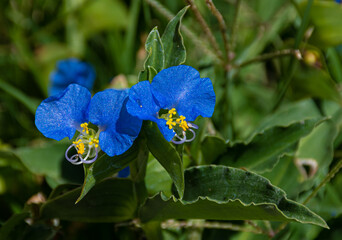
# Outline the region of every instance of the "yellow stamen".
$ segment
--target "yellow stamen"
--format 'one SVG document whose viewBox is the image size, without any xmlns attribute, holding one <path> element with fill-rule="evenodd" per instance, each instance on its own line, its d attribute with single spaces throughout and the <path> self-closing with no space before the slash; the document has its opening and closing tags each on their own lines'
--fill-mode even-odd
<svg viewBox="0 0 342 240">
<path fill-rule="evenodd" d="M 76 141 L 72 141 L 74 142 L 72 143 L 76 145 L 76 147 L 78 154 L 82 154 L 81 155 L 85 152 L 85 148 L 84 144 L 81 139 L 80 139 Z"/>
<path fill-rule="evenodd" d="M 168 111 L 169 117 L 169 118 L 173 118 L 171 117 L 176 114 L 176 110 L 177 109 L 173 108 L 172 109 Z"/>
<path fill-rule="evenodd" d="M 175 124 L 177 123 L 173 122 L 173 119 L 169 119 L 166 123 L 167 126 L 168 124 L 169 129 L 172 129 L 174 125 L 175 126 L 177 125 Z"/>
<path fill-rule="evenodd" d="M 177 120 L 176 118 L 176 122 L 179 123 L 183 122 L 185 119 L 185 117 L 181 115 Z"/>
<path fill-rule="evenodd" d="M 187 129 L 189 129 L 189 127 L 186 121 L 183 120 L 179 125 L 185 132 Z"/>
<path fill-rule="evenodd" d="M 86 132 L 86 134 L 89 134 L 88 123 L 83 123 L 80 125 L 83 129 L 82 132 Z"/>
<path fill-rule="evenodd" d="M 96 149 L 99 145 L 99 140 L 97 139 L 93 139 L 89 142 L 89 146 L 90 145 L 94 144 Z"/>
</svg>

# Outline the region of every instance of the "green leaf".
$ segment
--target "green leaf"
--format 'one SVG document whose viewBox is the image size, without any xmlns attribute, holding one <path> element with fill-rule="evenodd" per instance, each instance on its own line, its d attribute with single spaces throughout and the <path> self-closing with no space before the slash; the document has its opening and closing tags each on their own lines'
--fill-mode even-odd
<svg viewBox="0 0 342 240">
<path fill-rule="evenodd" d="M 148 55 L 144 64 L 144 71 L 140 72 L 139 77 L 139 81 L 143 81 L 148 80 L 151 82 L 156 73 L 160 72 L 164 67 L 165 58 L 164 55 L 164 51 L 162 43 L 157 27 L 155 27 L 149 34 L 146 41 L 145 46 L 145 51 L 146 49 Z"/>
<path fill-rule="evenodd" d="M 145 180 L 148 193 L 150 196 L 154 195 L 159 192 L 162 191 L 164 195 L 168 196 L 172 196 L 171 190 L 172 184 L 172 180 L 165 170 L 157 160 L 153 158 L 148 162 Z"/>
<path fill-rule="evenodd" d="M 75 202 L 81 191 L 81 187 L 68 192 L 53 199 L 49 199 L 41 208 L 41 215 L 42 219 L 58 218 L 63 220 L 89 222 L 116 222 L 125 221 L 133 218 L 137 205 L 133 192 L 133 183 L 128 179 L 108 179 L 96 185 L 87 195 L 82 201 L 75 205 Z"/>
<path fill-rule="evenodd" d="M 186 50 L 183 42 L 183 38 L 180 31 L 181 21 L 189 6 L 186 6 L 180 11 L 178 13 L 168 24 L 162 36 L 161 40 L 164 48 L 165 58 L 165 63 L 164 68 L 166 68 L 179 65 L 185 62 L 186 58 Z"/>
<path fill-rule="evenodd" d="M 65 183 L 81 183 L 83 176 L 83 171 L 80 166 L 76 166 L 71 164 L 65 159 L 64 154 L 69 145 L 55 141 L 53 142 L 47 142 L 39 146 L 35 147 L 26 147 L 17 149 L 15 153 L 20 159 L 25 166 L 33 173 L 40 175 L 46 176 L 51 178 L 60 184 Z"/>
<path fill-rule="evenodd" d="M 328 228 L 324 220 L 304 206 L 291 200 L 287 199 L 284 191 L 274 186 L 266 179 L 256 174 L 238 169 L 222 166 L 217 166 L 212 165 L 191 168 L 185 171 L 185 187 L 184 196 L 182 200 L 172 197 L 168 199 L 161 195 L 157 195 L 147 200 L 140 210 L 139 214 L 142 222 L 163 220 L 172 218 L 179 219 L 206 219 L 229 220 L 250 220 L 291 221 L 313 224 L 323 227 Z"/>
<path fill-rule="evenodd" d="M 175 185 L 180 198 L 182 198 L 184 190 L 184 175 L 183 164 L 181 159 L 178 153 L 171 143 L 167 142 L 163 136 L 160 132 L 156 124 L 152 122 L 148 122 L 144 127 L 146 133 L 147 139 L 147 145 L 151 153 L 155 157 L 168 173 L 173 181 Z"/>
<path fill-rule="evenodd" d="M 298 122 L 305 119 L 314 118 L 320 117 L 321 115 L 317 107 L 312 99 L 308 99 L 300 101 L 291 104 L 287 104 L 283 106 L 273 114 L 268 116 L 263 119 L 257 128 L 255 132 L 257 133 L 272 127 L 277 126 L 287 126 L 293 123 Z"/>
<path fill-rule="evenodd" d="M 104 179 L 112 176 L 128 165 L 129 163 L 137 158 L 139 153 L 139 138 L 133 144 L 131 148 L 121 155 L 117 156 L 111 157 L 105 154 L 98 159 L 87 169 L 86 174 L 82 188 L 81 194 L 77 200 L 76 203 L 83 199 L 90 190 L 98 183 Z"/>
<path fill-rule="evenodd" d="M 318 118 L 308 119 L 293 123 L 285 127 L 283 126 L 273 127 L 254 135 L 245 143 L 241 143 L 227 144 L 226 151 L 219 156 L 217 160 L 220 164 L 236 167 L 243 167 L 256 172 L 264 172 L 273 168 L 281 156 L 293 154 L 297 148 L 297 144 L 300 139 L 308 134 L 319 124 L 326 119 Z"/>
</svg>

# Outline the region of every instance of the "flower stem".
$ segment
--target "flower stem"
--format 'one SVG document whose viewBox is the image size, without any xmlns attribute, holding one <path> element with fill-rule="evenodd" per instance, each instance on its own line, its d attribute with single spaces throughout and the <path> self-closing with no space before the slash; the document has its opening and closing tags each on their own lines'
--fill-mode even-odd
<svg viewBox="0 0 342 240">
<path fill-rule="evenodd" d="M 250 232 L 257 234 L 261 234 L 262 232 L 258 229 L 254 229 L 244 226 L 237 225 L 229 223 L 217 222 L 207 222 L 183 221 L 170 220 L 166 221 L 161 224 L 162 228 L 162 229 L 177 228 L 198 228 L 219 229 L 226 229 L 235 231 Z"/>
<path fill-rule="evenodd" d="M 297 50 L 291 49 L 283 49 L 285 50 L 280 50 L 275 52 L 269 53 L 264 54 L 257 57 L 253 59 L 242 62 L 242 63 L 235 66 L 236 68 L 240 68 L 250 64 L 263 61 L 277 57 L 287 56 L 292 55 L 296 57 L 297 59 L 301 59 L 302 57 L 300 51 L 296 49 Z"/>
<path fill-rule="evenodd" d="M 305 200 L 303 203 L 304 205 L 308 203 L 317 193 L 321 187 L 322 187 L 332 179 L 341 168 L 342 166 L 342 159 L 340 159 L 338 163 L 335 166 L 322 181 L 314 190 Z"/>
<path fill-rule="evenodd" d="M 304 201 L 303 204 L 305 205 L 316 195 L 319 190 L 335 176 L 341 168 L 342 166 L 342 159 L 340 159 L 338 163 L 335 166 L 322 181 L 314 190 Z M 286 222 L 282 224 L 281 224 L 275 232 L 276 235 L 278 233 L 286 227 L 288 223 Z"/>
<path fill-rule="evenodd" d="M 222 15 L 211 0 L 206 0 L 207 5 L 210 10 L 214 16 L 215 16 L 219 24 L 220 31 L 224 42 L 225 52 L 225 57 L 227 60 L 228 63 L 229 61 L 229 52 L 230 46 L 229 48 L 229 43 L 226 32 L 227 30 L 227 28 L 224 19 Z"/>
<path fill-rule="evenodd" d="M 209 40 L 211 44 L 214 49 L 217 56 L 220 60 L 224 62 L 223 55 L 213 34 L 210 29 L 208 25 L 199 11 L 193 0 L 186 0 L 187 2 L 190 6 L 192 10 L 195 15 L 195 17 L 203 29 Z"/>
</svg>

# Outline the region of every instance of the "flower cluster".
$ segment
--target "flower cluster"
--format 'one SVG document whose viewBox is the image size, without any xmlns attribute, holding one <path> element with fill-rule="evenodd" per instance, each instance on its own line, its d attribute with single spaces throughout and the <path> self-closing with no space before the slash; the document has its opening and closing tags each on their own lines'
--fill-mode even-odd
<svg viewBox="0 0 342 240">
<path fill-rule="evenodd" d="M 155 121 L 166 140 L 178 144 L 192 141 L 195 137 L 195 131 L 198 127 L 192 122 L 200 115 L 204 117 L 211 117 L 213 113 L 215 104 L 215 95 L 210 78 L 200 78 L 198 71 L 189 66 L 181 65 L 162 70 L 156 75 L 151 83 L 147 81 L 139 82 L 130 89 L 120 90 L 108 89 L 97 93 L 92 97 L 88 89 L 78 84 L 70 84 L 63 91 L 44 100 L 39 106 L 36 112 L 35 124 L 40 132 L 45 136 L 57 140 L 67 137 L 71 140 L 77 131 L 79 134 L 66 151 L 65 156 L 67 160 L 74 164 L 91 163 L 97 159 L 100 150 L 111 156 L 120 155 L 130 148 L 140 131 L 143 120 Z"/>
<path fill-rule="evenodd" d="M 44 100 L 38 107 L 36 112 L 35 123 L 39 131 L 45 136 L 56 140 L 60 140 L 67 137 L 71 140 L 77 130 L 80 134 L 67 150 L 65 154 L 66 159 L 74 164 L 91 163 L 96 160 L 100 149 L 110 156 L 120 155 L 130 148 L 133 142 L 138 135 L 141 127 L 142 121 L 128 114 L 125 106 L 128 100 L 128 90 L 120 90 L 108 89 L 97 93 L 91 98 L 90 92 L 85 88 L 76 84 L 71 84 L 61 93 L 55 96 L 52 96 Z M 70 157 L 69 152 L 73 147 L 78 152 Z M 89 122 L 97 126 L 97 132 L 90 126 Z"/>
</svg>

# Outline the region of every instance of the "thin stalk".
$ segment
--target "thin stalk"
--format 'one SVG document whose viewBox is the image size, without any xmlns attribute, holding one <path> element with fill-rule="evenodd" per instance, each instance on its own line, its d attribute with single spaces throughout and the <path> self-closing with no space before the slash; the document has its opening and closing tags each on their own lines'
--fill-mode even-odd
<svg viewBox="0 0 342 240">
<path fill-rule="evenodd" d="M 342 166 L 342 159 L 340 159 L 338 163 L 335 166 L 322 181 L 307 198 L 304 200 L 303 205 L 306 205 L 317 193 L 325 184 L 331 181 L 331 180 L 341 168 Z M 276 234 L 278 233 L 286 227 L 288 223 L 282 223 L 278 228 L 275 233 Z"/>
<path fill-rule="evenodd" d="M 216 54 L 221 61 L 224 61 L 222 52 L 221 51 L 215 38 L 208 25 L 199 11 L 193 0 L 186 0 L 187 2 L 190 6 L 192 10 L 195 15 L 195 17 L 201 26 L 203 30 L 207 36 L 208 39 L 214 49 Z"/>
<path fill-rule="evenodd" d="M 167 221 L 162 223 L 161 226 L 163 229 L 176 228 L 198 228 L 219 229 L 226 229 L 235 231 L 250 232 L 257 234 L 261 234 L 262 233 L 259 229 L 255 229 L 249 228 L 245 226 L 242 226 L 229 223 L 215 222 L 199 222 L 183 221 L 169 220 Z"/>
<path fill-rule="evenodd" d="M 342 159 L 341 159 L 322 181 L 314 190 L 305 200 L 303 203 L 304 205 L 308 203 L 317 193 L 320 189 L 322 187 L 332 179 L 341 168 L 342 166 Z"/>
<path fill-rule="evenodd" d="M 254 222 L 250 220 L 246 220 L 245 223 L 249 224 L 251 226 L 257 231 L 263 234 L 268 235 L 267 231 L 266 231 L 262 228 L 259 226 Z"/>
<path fill-rule="evenodd" d="M 293 78 L 294 73 L 296 69 L 298 66 L 298 62 L 293 58 L 291 58 L 288 69 L 288 73 L 285 78 L 284 81 L 282 88 L 280 88 L 280 93 L 277 95 L 279 96 L 276 101 L 276 103 L 273 108 L 272 110 L 275 111 L 280 105 L 288 89 Z M 312 3 L 313 5 L 313 0 L 309 0 L 306 7 L 301 25 L 295 39 L 294 49 L 298 49 L 303 38 L 305 33 L 305 31 L 309 23 L 309 17 L 311 9 Z"/>
<path fill-rule="evenodd" d="M 229 52 L 230 46 L 229 48 L 229 43 L 226 32 L 227 32 L 227 28 L 223 17 L 222 15 L 211 0 L 206 0 L 207 5 L 210 10 L 212 13 L 216 18 L 219 24 L 220 31 L 224 42 L 225 52 L 225 56 L 227 60 L 228 63 L 229 61 Z"/>
<path fill-rule="evenodd" d="M 197 47 L 205 53 L 213 57 L 222 63 L 222 60 L 218 58 L 218 57 L 212 50 L 208 48 L 207 44 L 205 43 L 190 30 L 190 29 L 183 25 L 181 25 L 182 32 L 194 43 Z M 157 1 L 155 0 L 143 0 L 147 3 L 152 7 L 169 21 L 173 18 L 176 16 L 171 12 L 164 6 Z"/>
<path fill-rule="evenodd" d="M 275 52 L 269 53 L 264 54 L 257 57 L 253 59 L 248 60 L 239 64 L 234 66 L 234 67 L 239 68 L 258 62 L 264 61 L 270 59 L 278 57 L 289 56 L 293 55 L 294 56 L 298 59 L 302 59 L 302 57 L 300 51 L 296 49 L 297 50 L 291 49 L 283 49 L 285 50 L 280 50 Z"/>
<path fill-rule="evenodd" d="M 238 15 L 241 4 L 241 0 L 236 0 L 235 7 L 235 11 L 233 21 L 231 32 L 231 44 L 230 44 L 233 49 L 235 49 L 236 40 L 236 36 L 237 28 L 238 27 L 237 24 Z"/>
</svg>

